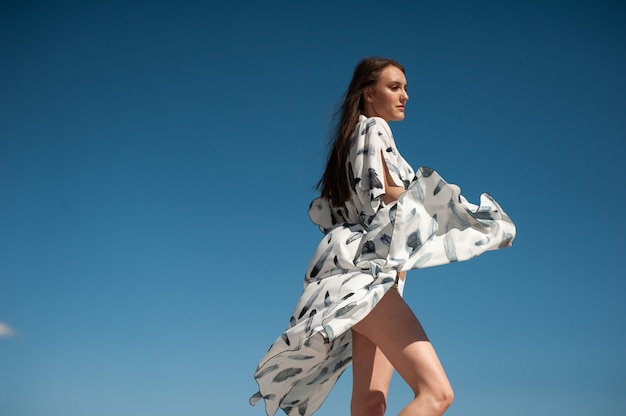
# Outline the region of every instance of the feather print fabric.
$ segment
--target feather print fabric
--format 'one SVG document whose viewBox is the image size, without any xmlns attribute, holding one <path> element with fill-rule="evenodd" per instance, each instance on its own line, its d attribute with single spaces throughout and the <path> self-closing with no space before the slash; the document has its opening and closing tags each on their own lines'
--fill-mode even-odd
<svg viewBox="0 0 626 416">
<path fill-rule="evenodd" d="M 304 289 L 285 330 L 276 340 L 259 363 L 255 376 L 260 390 L 249 400 L 253 405 L 263 398 L 267 415 L 272 416 L 281 408 L 289 416 L 310 416 L 320 407 L 336 381 L 351 362 L 351 327 L 363 319 L 394 284 L 398 271 L 422 268 L 470 259 L 486 251 L 507 246 L 515 236 L 515 226 L 493 198 L 487 194 L 480 195 L 480 206 L 471 204 L 462 196 L 458 187 L 448 183 L 430 168 L 419 168 L 417 175 L 397 151 L 389 126 L 383 119 L 360 116 L 351 144 L 348 165 L 352 195 L 345 208 L 335 209 L 326 199 L 318 198 L 311 203 L 309 215 L 325 234 L 312 258 L 305 277 Z M 406 189 L 395 204 L 384 205 L 381 196 L 385 193 L 383 159 L 395 184 Z"/>
</svg>

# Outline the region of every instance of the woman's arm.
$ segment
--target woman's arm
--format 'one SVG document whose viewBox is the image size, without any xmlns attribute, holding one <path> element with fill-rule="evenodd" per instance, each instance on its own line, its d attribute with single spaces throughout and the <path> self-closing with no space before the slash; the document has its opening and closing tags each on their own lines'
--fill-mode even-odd
<svg viewBox="0 0 626 416">
<path fill-rule="evenodd" d="M 388 204 L 397 200 L 402 193 L 405 192 L 405 188 L 402 186 L 396 186 L 394 181 L 390 175 L 390 173 L 385 162 L 384 156 L 381 151 L 381 158 L 383 162 L 384 176 L 384 180 L 385 194 L 382 195 L 382 198 L 385 204 Z"/>
<path fill-rule="evenodd" d="M 381 157 L 383 161 L 384 176 L 384 180 L 385 194 L 382 195 L 382 198 L 385 204 L 388 204 L 397 200 L 402 193 L 405 192 L 405 188 L 401 186 L 396 186 L 395 183 L 391 177 L 388 169 L 384 159 L 384 156 L 381 151 Z M 404 280 L 406 276 L 406 271 L 402 271 L 397 273 L 400 280 Z"/>
</svg>

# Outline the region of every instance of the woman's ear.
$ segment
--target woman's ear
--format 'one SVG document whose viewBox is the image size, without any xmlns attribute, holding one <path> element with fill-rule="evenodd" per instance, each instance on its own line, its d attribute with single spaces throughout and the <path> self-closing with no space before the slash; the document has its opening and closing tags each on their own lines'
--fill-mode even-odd
<svg viewBox="0 0 626 416">
<path fill-rule="evenodd" d="M 372 88 L 370 87 L 366 87 L 363 92 L 363 98 L 365 102 L 370 103 L 372 102 Z"/>
</svg>

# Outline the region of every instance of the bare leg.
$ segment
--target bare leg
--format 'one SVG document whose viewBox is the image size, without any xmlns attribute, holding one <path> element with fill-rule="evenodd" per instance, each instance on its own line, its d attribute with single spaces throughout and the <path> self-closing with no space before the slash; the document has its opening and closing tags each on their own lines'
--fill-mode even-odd
<svg viewBox="0 0 626 416">
<path fill-rule="evenodd" d="M 385 412 L 387 395 L 394 369 L 392 365 L 379 348 L 378 348 L 364 335 L 356 331 L 352 331 L 352 361 L 353 383 L 351 407 L 351 415 L 356 416 L 383 416 Z"/>
<path fill-rule="evenodd" d="M 419 321 L 396 290 L 390 290 L 366 318 L 353 327 L 353 331 L 366 337 L 383 352 L 393 366 L 413 390 L 415 397 L 413 401 L 403 409 L 399 416 L 440 416 L 447 410 L 453 399 L 453 392 L 444 370 Z"/>
</svg>

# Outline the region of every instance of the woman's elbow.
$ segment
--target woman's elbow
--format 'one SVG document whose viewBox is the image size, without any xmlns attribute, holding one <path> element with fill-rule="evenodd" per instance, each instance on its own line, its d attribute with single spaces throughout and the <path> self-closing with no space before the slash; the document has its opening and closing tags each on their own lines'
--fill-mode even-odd
<svg viewBox="0 0 626 416">
<path fill-rule="evenodd" d="M 401 194 L 405 192 L 405 189 L 402 187 L 387 187 L 386 189 L 386 193 L 382 195 L 383 203 L 388 204 L 394 202 L 399 198 Z"/>
</svg>

